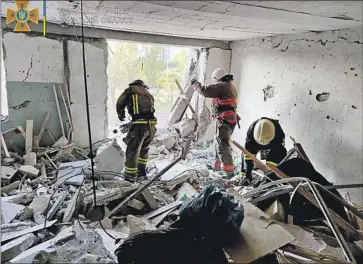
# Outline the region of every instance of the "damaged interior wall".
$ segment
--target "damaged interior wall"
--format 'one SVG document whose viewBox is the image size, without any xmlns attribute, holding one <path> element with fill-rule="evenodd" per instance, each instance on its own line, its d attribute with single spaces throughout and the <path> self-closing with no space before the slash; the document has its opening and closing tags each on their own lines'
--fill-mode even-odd
<svg viewBox="0 0 363 264">
<path fill-rule="evenodd" d="M 241 129 L 236 129 L 234 139 L 243 144 L 245 139 L 247 129 L 253 121 L 263 116 L 279 119 L 283 129 L 287 135 L 287 148 L 292 146 L 289 134 L 302 144 L 316 169 L 328 179 L 336 184 L 349 183 L 362 183 L 362 52 L 362 28 L 352 29 L 271 37 L 232 42 L 232 73 L 235 77 L 235 83 L 239 90 L 238 112 L 242 119 L 241 124 Z M 363 198 L 361 190 L 342 190 L 342 193 L 349 192 L 353 201 L 361 205 Z"/>
<path fill-rule="evenodd" d="M 58 114 L 56 107 L 52 84 L 57 83 L 69 88 L 71 103 L 71 115 L 75 125 L 74 142 L 79 146 L 83 147 L 88 145 L 86 120 L 85 107 L 84 87 L 81 56 L 82 52 L 80 42 L 73 41 L 74 37 L 69 37 L 49 34 L 50 36 L 46 38 L 31 34 L 16 33 L 5 31 L 3 35 L 3 46 L 6 74 L 6 82 L 9 111 L 9 121 L 2 124 L 2 131 L 21 125 L 25 129 L 25 119 L 34 119 L 34 134 L 39 131 L 46 112 L 50 110 L 51 114 L 47 127 L 53 134 L 56 140 L 60 137 L 61 133 Z M 106 115 L 107 83 L 106 67 L 107 63 L 107 43 L 103 40 L 87 40 L 85 45 L 89 96 L 92 134 L 92 141 L 102 140 L 106 135 L 107 117 Z M 67 121 L 67 117 L 61 95 L 57 94 L 63 119 Z"/>
</svg>

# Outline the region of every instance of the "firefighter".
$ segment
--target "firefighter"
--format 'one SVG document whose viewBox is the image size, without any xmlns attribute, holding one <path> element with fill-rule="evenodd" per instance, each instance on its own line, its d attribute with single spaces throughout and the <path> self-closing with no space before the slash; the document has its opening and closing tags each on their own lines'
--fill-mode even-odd
<svg viewBox="0 0 363 264">
<path fill-rule="evenodd" d="M 212 79 L 215 83 L 207 86 L 203 86 L 195 80 L 192 81 L 192 84 L 199 93 L 208 98 L 213 98 L 214 117 L 215 117 L 217 123 L 216 128 L 217 156 L 214 165 L 214 170 L 223 170 L 229 174 L 234 174 L 234 167 L 232 155 L 232 151 L 230 145 L 230 138 L 239 120 L 237 113 L 236 115 L 237 99 L 237 89 L 232 83 L 233 79 L 233 75 L 228 74 L 224 69 L 218 68 L 212 73 Z"/>
<path fill-rule="evenodd" d="M 133 181 L 137 178 L 144 179 L 146 178 L 146 168 L 148 157 L 149 146 L 153 139 L 156 133 L 156 126 L 157 120 L 154 115 L 154 97 L 148 92 L 148 88 L 142 80 L 135 80 L 134 82 L 130 83 L 128 88 L 124 91 L 118 99 L 116 105 L 117 114 L 120 121 L 124 121 L 125 117 L 125 106 L 132 119 L 132 122 L 128 133 L 124 141 L 127 145 L 126 154 L 125 171 L 124 176 L 126 180 Z"/>
<path fill-rule="evenodd" d="M 266 160 L 267 164 L 275 166 L 283 160 L 287 153 L 285 146 L 285 135 L 280 125 L 278 120 L 273 119 L 265 117 L 263 117 L 253 122 L 249 128 L 247 134 L 246 140 L 245 147 L 250 153 L 255 155 L 261 150 L 261 159 Z M 252 170 L 254 166 L 252 159 L 246 155 L 244 155 L 244 159 L 246 168 L 246 174 L 244 184 L 250 184 L 252 180 Z"/>
</svg>

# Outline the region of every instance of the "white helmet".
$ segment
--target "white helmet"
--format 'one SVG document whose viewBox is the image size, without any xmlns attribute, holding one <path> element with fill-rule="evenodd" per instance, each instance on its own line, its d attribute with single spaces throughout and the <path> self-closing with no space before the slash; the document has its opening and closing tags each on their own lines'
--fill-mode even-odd
<svg viewBox="0 0 363 264">
<path fill-rule="evenodd" d="M 254 128 L 253 135 L 256 142 L 261 145 L 266 145 L 268 144 L 274 139 L 275 135 L 275 127 L 273 122 L 267 119 L 260 119 L 256 124 Z"/>
<path fill-rule="evenodd" d="M 220 81 L 220 79 L 221 79 L 225 76 L 229 74 L 223 69 L 221 68 L 219 68 L 215 70 L 214 71 L 212 74 L 212 80 L 215 81 Z"/>
</svg>

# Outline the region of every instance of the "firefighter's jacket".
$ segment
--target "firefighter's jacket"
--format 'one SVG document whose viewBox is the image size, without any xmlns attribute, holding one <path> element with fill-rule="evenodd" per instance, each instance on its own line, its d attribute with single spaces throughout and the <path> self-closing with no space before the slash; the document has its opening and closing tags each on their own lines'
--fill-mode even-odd
<svg viewBox="0 0 363 264">
<path fill-rule="evenodd" d="M 248 130 L 246 139 L 245 148 L 252 154 L 256 155 L 261 150 L 261 159 L 265 159 L 269 164 L 275 165 L 279 163 L 286 156 L 285 141 L 285 135 L 278 120 L 272 119 L 265 117 L 261 117 L 263 118 L 257 120 L 250 126 Z M 262 119 L 266 119 L 271 121 L 275 126 L 275 136 L 273 140 L 269 144 L 265 145 L 261 145 L 256 142 L 253 135 L 255 126 L 257 122 Z M 251 172 L 253 168 L 253 161 L 247 155 L 243 155 L 245 160 L 247 168 L 247 172 Z"/>
<path fill-rule="evenodd" d="M 126 89 L 117 100 L 116 107 L 117 113 L 120 119 L 125 119 L 125 107 L 127 107 L 129 113 L 132 118 L 133 124 L 146 124 L 150 122 L 152 123 L 156 123 L 156 119 L 154 115 L 155 110 L 154 107 L 154 97 L 149 93 L 147 89 L 142 86 L 138 85 L 133 85 Z"/>
<path fill-rule="evenodd" d="M 197 91 L 204 96 L 209 98 L 213 98 L 214 117 L 218 119 L 226 122 L 232 124 L 236 124 L 239 119 L 238 115 L 236 114 L 237 102 L 237 89 L 232 83 L 228 82 L 224 82 L 205 86 L 201 86 Z"/>
</svg>

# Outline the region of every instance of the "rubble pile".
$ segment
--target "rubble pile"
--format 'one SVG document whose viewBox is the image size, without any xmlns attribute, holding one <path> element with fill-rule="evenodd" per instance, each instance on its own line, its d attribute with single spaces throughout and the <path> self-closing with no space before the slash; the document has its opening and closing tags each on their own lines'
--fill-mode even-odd
<svg viewBox="0 0 363 264">
<path fill-rule="evenodd" d="M 272 263 L 319 262 L 327 263 L 346 262 L 347 251 L 340 248 L 341 243 L 335 236 L 325 218 L 319 214 L 316 219 L 298 219 L 284 199 L 282 195 L 290 195 L 295 189 L 287 183 L 276 185 L 270 184 L 269 188 L 262 188 L 268 184 L 264 171 L 254 171 L 255 179 L 255 186 L 238 186 L 238 181 L 221 179 L 220 174 L 213 172 L 208 165 L 212 162 L 215 154 L 214 146 L 209 142 L 193 142 L 186 159 L 179 162 L 164 174 L 160 178 L 111 217 L 98 222 L 92 222 L 86 218 L 88 212 L 94 207 L 92 175 L 88 149 L 79 148 L 72 143 L 62 139 L 54 146 L 21 153 L 9 152 L 7 156 L 2 154 L 1 162 L 1 259 L 2 263 L 116 263 L 115 249 L 135 234 L 168 230 L 180 219 L 179 209 L 202 193 L 207 185 L 216 182 L 243 205 L 244 219 L 239 231 L 239 241 L 233 245 L 224 248 L 224 253 L 229 260 L 238 263 L 248 263 L 262 261 L 268 261 Z M 123 180 L 120 173 L 124 166 L 125 154 L 117 139 L 101 141 L 94 145 L 95 174 L 96 178 L 95 186 L 97 205 L 105 207 L 106 214 L 115 208 L 147 181 L 132 183 Z M 184 119 L 172 127 L 169 135 L 159 135 L 151 145 L 148 167 L 148 177 L 152 177 L 181 155 L 182 145 L 195 130 L 197 124 L 192 120 Z M 358 263 L 363 260 L 362 223 L 363 209 L 349 201 L 344 200 L 347 213 L 346 228 L 340 228 L 348 248 Z"/>
</svg>

